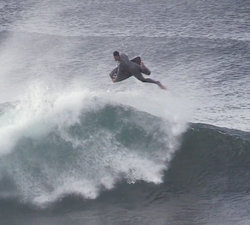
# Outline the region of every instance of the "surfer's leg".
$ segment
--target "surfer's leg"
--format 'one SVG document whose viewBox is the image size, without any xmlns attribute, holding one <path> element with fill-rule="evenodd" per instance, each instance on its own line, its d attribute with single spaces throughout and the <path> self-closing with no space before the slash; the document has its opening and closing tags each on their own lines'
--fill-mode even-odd
<svg viewBox="0 0 250 225">
<path fill-rule="evenodd" d="M 141 60 L 140 68 L 140 72 L 146 74 L 146 75 L 150 75 L 151 73 L 151 71 L 146 67 L 142 61 Z"/>
<path fill-rule="evenodd" d="M 139 57 L 136 57 L 130 60 L 130 61 L 135 63 L 139 65 L 140 65 L 139 69 L 141 73 L 148 75 L 152 74 L 151 73 L 151 71 L 146 67 L 141 59 L 141 57 L 137 56 Z"/>
<path fill-rule="evenodd" d="M 161 89 L 165 89 L 166 91 L 166 87 L 163 85 L 162 85 L 160 81 L 156 81 L 152 79 L 148 78 L 144 78 L 140 72 L 140 71 L 136 72 L 133 73 L 135 77 L 139 80 L 143 82 L 149 83 L 153 83 L 158 85 Z"/>
<path fill-rule="evenodd" d="M 140 72 L 141 71 L 135 71 L 137 72 L 133 72 L 133 75 L 139 80 L 143 82 L 149 83 L 153 83 L 158 84 L 158 81 L 156 81 L 152 79 L 148 78 L 144 78 Z"/>
<path fill-rule="evenodd" d="M 141 59 L 138 55 L 138 57 L 136 57 L 130 60 L 130 61 L 135 63 L 139 65 L 141 64 Z"/>
</svg>

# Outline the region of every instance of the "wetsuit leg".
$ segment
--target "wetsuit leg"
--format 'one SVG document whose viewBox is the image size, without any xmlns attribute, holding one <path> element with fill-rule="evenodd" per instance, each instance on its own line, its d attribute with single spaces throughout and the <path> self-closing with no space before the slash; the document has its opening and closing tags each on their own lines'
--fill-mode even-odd
<svg viewBox="0 0 250 225">
<path fill-rule="evenodd" d="M 149 83 L 153 83 L 159 85 L 160 82 L 158 81 L 156 81 L 152 79 L 148 78 L 144 78 L 138 69 L 137 71 L 133 71 L 133 75 L 139 80 L 143 82 Z"/>
<path fill-rule="evenodd" d="M 150 75 L 151 73 L 151 72 L 145 65 L 141 65 L 140 68 L 140 72 L 146 74 L 146 75 Z"/>
<path fill-rule="evenodd" d="M 135 63 L 139 65 L 140 65 L 141 61 L 141 59 L 138 55 L 138 57 L 136 57 L 130 60 L 130 61 Z"/>
<path fill-rule="evenodd" d="M 138 55 L 138 57 L 136 57 L 130 60 L 130 61 L 135 63 L 141 66 L 140 67 L 141 68 L 139 68 L 141 73 L 148 75 L 152 74 L 151 73 L 151 71 L 143 64 L 141 65 L 141 59 Z"/>
</svg>

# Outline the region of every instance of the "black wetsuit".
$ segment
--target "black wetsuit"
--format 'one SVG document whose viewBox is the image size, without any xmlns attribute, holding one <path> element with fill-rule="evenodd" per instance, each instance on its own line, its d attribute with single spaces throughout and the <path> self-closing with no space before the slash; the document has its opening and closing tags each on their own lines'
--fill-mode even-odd
<svg viewBox="0 0 250 225">
<path fill-rule="evenodd" d="M 140 66 L 141 60 L 140 56 L 133 59 L 130 61 L 127 55 L 126 55 L 122 53 L 119 58 L 119 63 L 118 68 L 116 68 L 110 73 L 110 77 L 112 78 L 114 82 L 118 82 L 126 79 L 133 75 L 134 76 L 139 80 L 143 82 L 153 83 L 158 84 L 159 82 L 149 78 L 144 78 L 141 73 L 143 73 L 147 75 L 150 75 L 151 74 L 150 70 L 146 67 L 144 66 Z M 115 75 L 116 73 L 116 77 Z"/>
</svg>

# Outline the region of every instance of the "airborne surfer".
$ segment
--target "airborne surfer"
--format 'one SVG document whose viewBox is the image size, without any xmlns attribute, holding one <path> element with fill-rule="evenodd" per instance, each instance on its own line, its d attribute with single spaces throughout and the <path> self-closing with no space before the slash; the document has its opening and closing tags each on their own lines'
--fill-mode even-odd
<svg viewBox="0 0 250 225">
<path fill-rule="evenodd" d="M 143 73 L 147 75 L 151 75 L 151 71 L 145 66 L 140 57 L 137 57 L 131 60 L 129 60 L 128 56 L 125 54 L 121 53 L 121 54 L 117 51 L 113 51 L 114 60 L 118 62 L 118 67 L 113 70 L 110 74 L 110 76 L 113 82 L 119 82 L 124 80 L 132 76 L 132 75 L 142 82 L 152 83 L 156 84 L 162 89 L 167 90 L 167 88 L 163 85 L 162 85 L 160 81 L 156 81 L 152 79 L 148 78 L 144 78 L 141 73 Z"/>
</svg>

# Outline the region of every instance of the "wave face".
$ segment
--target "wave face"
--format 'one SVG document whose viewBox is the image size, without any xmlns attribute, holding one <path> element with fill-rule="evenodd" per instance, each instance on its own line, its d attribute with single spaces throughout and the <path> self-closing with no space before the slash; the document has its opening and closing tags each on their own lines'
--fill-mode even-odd
<svg viewBox="0 0 250 225">
<path fill-rule="evenodd" d="M 189 129 L 184 135 L 182 145 L 175 155 L 170 168 L 166 173 L 165 182 L 175 190 L 183 192 L 196 191 L 200 191 L 209 196 L 212 194 L 225 193 L 247 193 L 249 189 L 248 179 L 250 178 L 248 166 L 250 162 L 250 133 L 225 128 L 221 128 L 205 124 L 192 124 Z"/>
<path fill-rule="evenodd" d="M 119 181 L 124 180 L 129 184 L 141 181 L 158 184 L 163 182 L 164 171 L 168 168 L 172 156 L 179 144 L 179 136 L 172 131 L 173 125 L 163 119 L 131 107 L 112 103 L 107 103 L 95 97 L 82 98 L 68 97 L 51 102 L 45 101 L 41 103 L 37 95 L 33 103 L 31 99 L 13 104 L 3 104 L 1 108 L 1 138 L 0 151 L 1 155 L 0 162 L 0 198 L 16 198 L 24 202 L 42 206 L 72 194 L 79 195 L 86 199 L 96 199 L 102 190 L 113 189 Z"/>
</svg>

